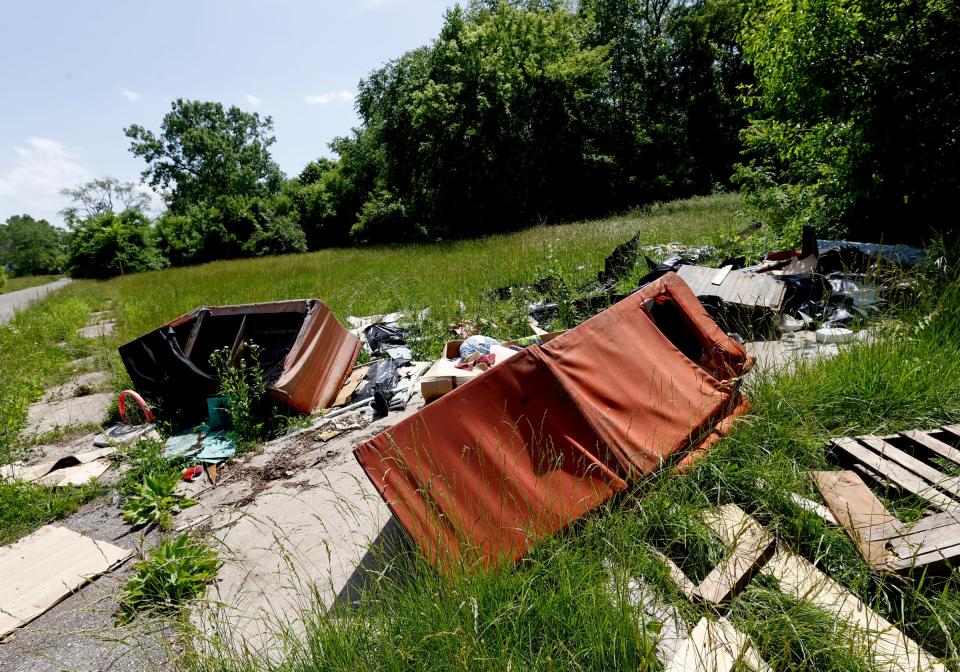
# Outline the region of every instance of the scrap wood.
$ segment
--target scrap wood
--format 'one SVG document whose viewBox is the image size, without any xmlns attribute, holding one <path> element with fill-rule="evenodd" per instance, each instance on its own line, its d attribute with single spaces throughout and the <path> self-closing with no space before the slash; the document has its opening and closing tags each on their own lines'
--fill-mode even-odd
<svg viewBox="0 0 960 672">
<path fill-rule="evenodd" d="M 90 580 L 110 570 L 130 557 L 134 553 L 102 541 L 95 540 L 63 527 L 48 525 L 11 545 L 0 548 L 0 639 L 42 614 Z"/>
<path fill-rule="evenodd" d="M 871 478 L 882 484 L 890 483 L 925 500 L 940 510 L 960 510 L 960 503 L 937 490 L 935 486 L 928 482 L 912 471 L 874 451 L 855 439 L 838 438 L 831 440 L 830 445 L 857 461 L 855 466 L 859 467 L 871 476 Z"/>
<path fill-rule="evenodd" d="M 859 641 L 864 643 L 874 657 L 870 662 L 880 669 L 902 672 L 947 672 L 947 668 L 901 631 L 878 614 L 842 586 L 817 569 L 807 560 L 785 549 L 778 549 L 760 571 L 778 580 L 781 591 L 799 600 L 811 603 L 834 617 L 843 621 L 854 630 Z M 719 509 L 727 523 L 713 528 L 729 544 L 735 543 L 737 525 L 731 523 L 739 519 L 744 526 L 753 520 L 736 505 L 727 505 Z"/>
<path fill-rule="evenodd" d="M 759 657 L 750 638 L 736 629 L 726 618 L 722 617 L 714 621 L 702 617 L 666 668 L 667 672 L 731 672 L 742 667 L 758 672 L 772 672 L 772 668 Z"/>
<path fill-rule="evenodd" d="M 729 303 L 751 307 L 766 308 L 776 311 L 781 310 L 786 294 L 786 286 L 781 280 L 765 275 L 743 270 L 731 270 L 721 280 L 720 284 L 713 284 L 718 275 L 717 269 L 708 267 L 684 265 L 676 272 L 690 287 L 697 296 L 716 296 Z"/>
<path fill-rule="evenodd" d="M 347 403 L 352 395 L 364 380 L 371 366 L 370 364 L 355 367 L 345 382 L 331 407 L 338 407 Z"/>
<path fill-rule="evenodd" d="M 732 593 L 741 589 L 750 579 L 755 571 L 762 566 L 773 550 L 774 538 L 751 518 L 738 516 L 733 510 L 726 507 L 704 513 L 703 518 L 712 529 L 724 529 L 724 540 L 733 538 L 732 547 L 729 555 L 708 574 L 696 589 L 695 594 L 698 599 L 718 604 L 726 600 Z"/>
<path fill-rule="evenodd" d="M 830 472 L 826 471 L 811 471 L 810 474 L 830 510 L 857 546 L 864 559 L 876 569 L 886 569 L 890 554 L 884 540 L 873 538 L 872 529 L 893 526 L 896 530 L 900 523 L 888 512 L 880 501 L 855 472 L 849 471 Z"/>
<path fill-rule="evenodd" d="M 733 594 L 742 589 L 773 552 L 774 538 L 750 517 L 745 520 L 722 508 L 704 513 L 704 520 L 712 528 L 724 527 L 723 539 L 725 543 L 732 538 L 730 552 L 726 558 L 715 566 L 697 586 L 668 556 L 656 549 L 650 549 L 651 553 L 664 564 L 672 581 L 691 602 L 723 603 Z"/>
</svg>

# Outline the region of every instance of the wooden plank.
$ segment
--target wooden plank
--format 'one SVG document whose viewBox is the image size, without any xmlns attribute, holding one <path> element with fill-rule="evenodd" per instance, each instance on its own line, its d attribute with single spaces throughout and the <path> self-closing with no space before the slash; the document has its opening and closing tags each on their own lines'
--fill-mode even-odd
<svg viewBox="0 0 960 672">
<path fill-rule="evenodd" d="M 830 510 L 844 528 L 866 561 L 875 567 L 883 567 L 890 556 L 884 541 L 873 541 L 870 532 L 874 527 L 898 525 L 898 521 L 886 510 L 882 503 L 854 471 L 811 471 L 810 475 Z"/>
<path fill-rule="evenodd" d="M 640 577 L 628 576 L 623 592 L 624 597 L 630 605 L 642 613 L 641 624 L 642 632 L 651 632 L 646 627 L 646 623 L 656 623 L 660 625 L 655 641 L 656 656 L 663 667 L 667 667 L 681 649 L 687 638 L 687 629 L 677 609 L 674 605 L 659 598 L 655 591 Z M 610 578 L 611 592 L 616 594 L 621 591 L 617 581 L 616 570 L 612 571 Z"/>
<path fill-rule="evenodd" d="M 738 630 L 725 618 L 721 617 L 714 622 L 702 617 L 666 670 L 670 672 L 732 672 L 739 662 L 755 672 L 772 672 L 771 668 L 758 656 L 749 638 Z"/>
<path fill-rule="evenodd" d="M 911 471 L 881 456 L 853 439 L 845 438 L 837 438 L 830 442 L 834 447 L 859 461 L 859 465 L 854 465 L 866 469 L 867 475 L 881 483 L 890 482 L 900 488 L 916 495 L 942 510 L 960 510 L 960 504 L 937 490 Z"/>
<path fill-rule="evenodd" d="M 102 541 L 98 541 L 62 527 L 48 525 L 11 545 L 0 548 L 0 639 L 21 626 L 39 616 L 93 578 L 108 571 L 131 556 L 132 552 Z"/>
<path fill-rule="evenodd" d="M 956 440 L 960 441 L 960 424 L 952 424 L 950 425 L 944 425 L 941 429 L 951 435 Z"/>
<path fill-rule="evenodd" d="M 724 281 L 732 269 L 732 265 L 727 265 L 717 270 L 711 281 L 711 285 L 721 285 Z"/>
<path fill-rule="evenodd" d="M 913 523 L 902 523 L 897 520 L 895 524 L 874 527 L 867 532 L 871 541 L 893 539 L 960 523 L 960 514 L 953 512 L 939 512 L 920 519 Z"/>
<path fill-rule="evenodd" d="M 231 347 L 230 354 L 228 361 L 228 366 L 233 367 L 239 358 L 240 350 L 245 336 L 247 320 L 248 315 L 244 314 L 241 323 L 234 341 Z"/>
<path fill-rule="evenodd" d="M 941 441 L 923 432 L 915 430 L 910 430 L 899 433 L 900 435 L 917 443 L 939 456 L 960 466 L 960 451 Z"/>
<path fill-rule="evenodd" d="M 785 594 L 814 605 L 823 611 L 846 623 L 851 629 L 851 643 L 862 645 L 872 654 L 869 661 L 877 669 L 895 672 L 947 672 L 947 668 L 896 627 L 870 608 L 839 584 L 818 570 L 806 560 L 786 550 L 779 549 L 762 571 L 777 579 L 781 589 Z"/>
<path fill-rule="evenodd" d="M 696 586 L 674 562 L 667 555 L 656 549 L 650 548 L 650 552 L 662 562 L 667 568 L 669 577 L 687 598 L 692 601 L 696 599 Z"/>
<path fill-rule="evenodd" d="M 960 479 L 947 476 L 937 469 L 897 448 L 891 444 L 876 437 L 868 436 L 856 437 L 862 444 L 866 445 L 884 457 L 893 461 L 908 469 L 934 485 L 954 495 L 960 496 Z"/>
<path fill-rule="evenodd" d="M 755 571 L 762 566 L 773 550 L 774 539 L 758 524 L 746 515 L 739 507 L 729 505 L 704 513 L 704 521 L 723 538 L 734 538 L 735 540 L 729 556 L 715 567 L 695 589 L 694 596 L 699 599 L 716 604 L 724 602 L 733 592 L 738 591 L 749 581 Z"/>
<path fill-rule="evenodd" d="M 194 323 L 185 345 L 183 349 L 183 353 L 186 358 L 190 359 L 191 354 L 196 342 L 200 328 L 207 311 L 201 311 Z"/>
<path fill-rule="evenodd" d="M 960 523 L 947 526 L 942 526 L 935 529 L 916 532 L 891 540 L 890 545 L 899 558 L 908 558 L 925 553 L 960 546 Z"/>
<path fill-rule="evenodd" d="M 910 570 L 941 562 L 947 562 L 951 564 L 955 567 L 959 564 L 957 561 L 960 554 L 960 545 L 939 548 L 925 549 L 910 557 L 901 559 L 893 565 L 896 570 Z"/>
</svg>

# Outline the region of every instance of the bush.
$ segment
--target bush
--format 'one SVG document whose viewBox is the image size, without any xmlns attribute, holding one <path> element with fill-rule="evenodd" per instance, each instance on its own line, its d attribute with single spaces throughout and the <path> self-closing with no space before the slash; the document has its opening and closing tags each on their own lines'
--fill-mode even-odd
<svg viewBox="0 0 960 672">
<path fill-rule="evenodd" d="M 252 342 L 249 345 L 249 358 L 245 356 L 231 366 L 230 361 L 230 349 L 226 347 L 214 351 L 210 357 L 210 365 L 216 371 L 219 381 L 219 395 L 227 399 L 227 409 L 232 425 L 232 432 L 240 443 L 252 443 L 262 439 L 265 430 L 263 401 L 266 389 L 263 373 L 259 360 L 260 348 Z"/>
<path fill-rule="evenodd" d="M 119 214 L 110 212 L 73 223 L 68 246 L 68 266 L 72 276 L 78 278 L 94 278 L 98 279 L 164 268 L 168 264 L 156 248 L 154 231 L 148 218 L 140 212 L 128 210 Z"/>
<path fill-rule="evenodd" d="M 0 268 L 0 289 L 2 289 L 5 285 L 7 281 L 7 277 L 5 272 L 3 268 Z"/>
<path fill-rule="evenodd" d="M 358 216 L 357 222 L 352 228 L 350 234 L 354 241 L 360 243 L 376 243 L 410 239 L 408 234 L 412 233 L 405 206 L 389 192 L 381 189 L 373 193 L 370 199 L 364 203 Z"/>
<path fill-rule="evenodd" d="M 202 594 L 207 584 L 215 580 L 221 563 L 215 550 L 209 548 L 201 541 L 184 534 L 172 539 L 164 540 L 135 565 L 134 572 L 119 596 L 120 607 L 117 617 L 118 622 L 127 623 L 133 620 L 138 613 L 145 611 L 169 612 L 177 610 L 184 602 Z"/>
</svg>

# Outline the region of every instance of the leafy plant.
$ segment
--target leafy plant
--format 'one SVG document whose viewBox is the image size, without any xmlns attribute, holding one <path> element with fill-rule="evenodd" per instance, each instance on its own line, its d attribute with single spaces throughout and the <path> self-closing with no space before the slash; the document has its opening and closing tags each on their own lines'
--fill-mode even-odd
<svg viewBox="0 0 960 672">
<path fill-rule="evenodd" d="M 138 613 L 145 611 L 174 611 L 186 601 L 202 594 L 205 585 L 215 580 L 218 570 L 222 564 L 215 550 L 209 547 L 202 541 L 185 534 L 164 540 L 135 565 L 134 572 L 119 595 L 120 606 L 117 616 L 118 623 L 130 623 Z"/>
<path fill-rule="evenodd" d="M 146 476 L 165 476 L 186 466 L 187 462 L 186 458 L 176 458 L 170 459 L 163 456 L 162 452 L 163 444 L 158 441 L 149 439 L 141 439 L 132 445 L 121 449 L 118 453 L 118 460 L 126 466 L 115 488 L 126 501 L 139 492 Z"/>
<path fill-rule="evenodd" d="M 262 399 L 266 391 L 266 384 L 259 358 L 261 348 L 252 342 L 248 342 L 248 355 L 231 364 L 229 348 L 222 348 L 211 353 L 210 363 L 216 372 L 220 381 L 219 394 L 227 399 L 227 410 L 231 420 L 234 434 L 243 442 L 254 442 L 262 437 L 264 430 L 264 423 L 260 412 Z"/>
<path fill-rule="evenodd" d="M 135 494 L 130 497 L 122 510 L 124 519 L 134 527 L 154 522 L 163 530 L 170 530 L 172 515 L 197 504 L 196 500 L 188 499 L 175 491 L 180 479 L 180 472 L 169 472 L 165 474 L 147 474 Z"/>
</svg>

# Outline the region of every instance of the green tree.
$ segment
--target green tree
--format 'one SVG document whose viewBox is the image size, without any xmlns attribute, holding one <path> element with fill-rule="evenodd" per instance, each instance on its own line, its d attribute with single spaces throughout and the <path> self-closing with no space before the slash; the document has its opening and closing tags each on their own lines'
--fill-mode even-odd
<svg viewBox="0 0 960 672">
<path fill-rule="evenodd" d="M 274 142 L 272 118 L 242 111 L 234 105 L 228 108 L 217 102 L 189 101 L 178 99 L 172 103 L 171 110 L 164 117 L 159 135 L 138 125 L 127 127 L 124 134 L 131 140 L 130 151 L 148 164 L 141 177 L 156 189 L 164 191 L 170 211 L 178 215 L 186 214 L 191 205 L 209 203 L 220 196 L 263 197 L 278 194 L 283 178 L 282 172 L 270 156 L 269 148 Z"/>
<path fill-rule="evenodd" d="M 802 224 L 814 224 L 824 234 L 893 239 L 916 239 L 949 223 L 942 216 L 960 207 L 960 140 L 960 11 L 956 3 L 932 0 L 762 0 L 750 14 L 742 36 L 744 52 L 756 71 L 756 86 L 750 91 L 750 124 L 742 134 L 749 154 L 738 175 L 760 218 L 773 224 L 786 238 L 796 238 Z"/>
<path fill-rule="evenodd" d="M 75 188 L 65 188 L 60 193 L 71 199 L 72 204 L 62 210 L 61 214 L 68 223 L 113 212 L 120 212 L 129 210 L 143 213 L 147 212 L 150 202 L 149 196 L 138 188 L 134 182 L 121 182 L 113 178 L 108 177 L 94 179 Z"/>
<path fill-rule="evenodd" d="M 604 84 L 606 46 L 582 48 L 584 25 L 573 13 L 556 7 L 527 9 L 508 3 L 486 3 L 448 10 L 439 38 L 429 47 L 409 52 L 362 81 L 356 104 L 365 124 L 350 149 L 365 149 L 359 174 L 366 177 L 364 165 L 378 168 L 359 212 L 375 216 L 368 221 L 391 222 L 395 239 L 407 237 L 423 226 L 434 236 L 463 235 L 509 227 L 535 219 L 575 213 L 585 201 L 582 193 L 604 182 L 607 157 L 598 156 L 591 135 L 591 118 Z M 364 238 L 365 215 L 353 232 Z M 401 211 L 408 222 L 398 222 Z"/>
<path fill-rule="evenodd" d="M 142 213 L 135 210 L 126 210 L 118 214 L 110 212 L 75 221 L 72 226 L 68 251 L 68 267 L 72 276 L 78 278 L 108 278 L 114 276 L 159 269 L 166 266 L 166 260 L 158 253 L 150 220 Z"/>
<path fill-rule="evenodd" d="M 45 220 L 37 220 L 27 214 L 10 216 L 4 224 L 0 224 L 0 266 L 6 267 L 13 276 L 59 273 L 63 268 L 64 261 L 63 246 L 63 232 Z"/>
</svg>

